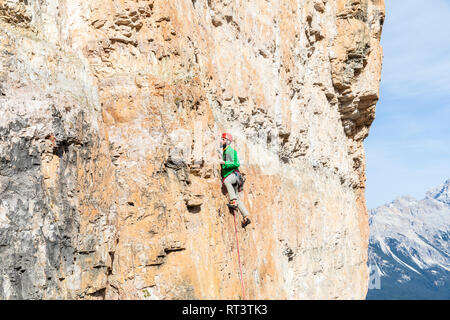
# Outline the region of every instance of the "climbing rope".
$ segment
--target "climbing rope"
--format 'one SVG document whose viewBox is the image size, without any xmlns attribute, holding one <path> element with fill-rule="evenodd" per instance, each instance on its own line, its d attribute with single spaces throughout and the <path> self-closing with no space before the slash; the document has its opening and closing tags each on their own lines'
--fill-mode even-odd
<svg viewBox="0 0 450 320">
<path fill-rule="evenodd" d="M 233 210 L 234 223 L 235 229 L 235 233 L 237 245 L 238 260 L 240 272 L 240 276 L 241 284 L 243 295 L 243 300 L 245 300 L 245 289 L 243 281 L 242 267 L 241 265 L 239 247 L 239 243 L 237 231 L 236 216 L 236 210 Z"/>
</svg>

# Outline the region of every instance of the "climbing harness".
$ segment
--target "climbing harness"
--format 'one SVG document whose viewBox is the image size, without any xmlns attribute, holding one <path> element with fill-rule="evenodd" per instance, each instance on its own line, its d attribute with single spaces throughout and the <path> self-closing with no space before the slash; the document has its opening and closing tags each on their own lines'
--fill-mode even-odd
<svg viewBox="0 0 450 320">
<path fill-rule="evenodd" d="M 238 192 L 242 192 L 243 191 L 243 187 L 246 180 L 246 174 L 244 173 L 242 173 L 237 169 L 233 171 L 232 174 L 235 174 L 237 178 L 237 190 Z M 229 176 L 222 178 L 222 183 L 224 183 L 225 179 Z"/>
<path fill-rule="evenodd" d="M 243 281 L 242 267 L 241 265 L 239 247 L 239 243 L 237 231 L 236 216 L 236 210 L 233 210 L 234 223 L 236 240 L 237 244 L 238 262 L 239 263 L 240 275 L 241 284 L 243 295 L 243 300 L 245 300 L 245 287 Z"/>
</svg>

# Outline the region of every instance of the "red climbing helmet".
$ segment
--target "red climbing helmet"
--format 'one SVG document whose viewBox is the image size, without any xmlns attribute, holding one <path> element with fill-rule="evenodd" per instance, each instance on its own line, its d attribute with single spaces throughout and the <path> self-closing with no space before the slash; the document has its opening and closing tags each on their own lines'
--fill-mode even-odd
<svg viewBox="0 0 450 320">
<path fill-rule="evenodd" d="M 232 135 L 228 133 L 223 133 L 222 136 L 222 138 L 224 138 L 230 141 L 232 141 Z"/>
</svg>

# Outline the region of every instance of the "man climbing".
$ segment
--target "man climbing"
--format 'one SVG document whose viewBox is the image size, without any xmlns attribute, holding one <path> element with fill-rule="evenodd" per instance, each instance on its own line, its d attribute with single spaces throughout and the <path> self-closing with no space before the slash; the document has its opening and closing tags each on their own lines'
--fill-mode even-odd
<svg viewBox="0 0 450 320">
<path fill-rule="evenodd" d="M 223 156 L 220 162 L 221 168 L 222 181 L 228 191 L 230 202 L 231 203 L 227 205 L 234 210 L 238 208 L 242 215 L 243 216 L 242 227 L 246 227 L 251 222 L 248 216 L 248 212 L 243 203 L 239 198 L 238 190 L 239 186 L 239 178 L 240 173 L 238 169 L 240 165 L 238 158 L 237 153 L 230 145 L 232 141 L 232 136 L 228 133 L 222 133 L 221 143 L 223 150 Z"/>
</svg>

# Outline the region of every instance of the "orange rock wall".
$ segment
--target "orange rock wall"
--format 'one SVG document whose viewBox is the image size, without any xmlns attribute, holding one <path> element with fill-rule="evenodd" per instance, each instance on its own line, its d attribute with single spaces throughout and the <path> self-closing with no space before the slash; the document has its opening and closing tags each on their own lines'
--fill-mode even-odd
<svg viewBox="0 0 450 320">
<path fill-rule="evenodd" d="M 362 143 L 373 120 L 378 97 L 382 54 L 379 43 L 384 16 L 384 1 L 305 0 L 287 1 L 116 0 L 70 1 L 60 0 L 45 4 L 38 1 L 0 0 L 0 46 L 2 50 L 0 128 L 4 134 L 0 147 L 2 184 L 12 187 L 1 190 L 0 229 L 0 254 L 11 258 L 0 271 L 5 275 L 0 286 L 1 298 L 132 299 L 242 299 L 233 220 L 219 176 L 219 138 L 222 131 L 232 132 L 247 181 L 242 195 L 253 222 L 245 229 L 237 226 L 247 299 L 365 299 L 369 274 L 367 268 L 368 224 L 364 195 L 365 161 Z M 25 244 L 21 230 L 11 227 L 20 212 L 29 227 L 30 241 Z M 27 252 L 31 260 L 18 259 L 16 252 Z M 6 270 L 20 264 L 17 274 Z M 2 251 L 2 234 L 9 248 Z"/>
</svg>

